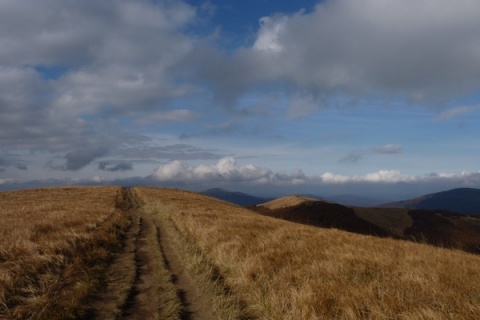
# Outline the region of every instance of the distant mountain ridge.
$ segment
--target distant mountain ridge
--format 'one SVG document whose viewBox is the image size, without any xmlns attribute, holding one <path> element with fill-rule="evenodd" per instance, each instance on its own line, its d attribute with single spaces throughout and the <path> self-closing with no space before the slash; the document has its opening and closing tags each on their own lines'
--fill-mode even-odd
<svg viewBox="0 0 480 320">
<path fill-rule="evenodd" d="M 222 188 L 213 188 L 198 192 L 199 193 L 232 203 L 242 206 L 247 206 L 267 202 L 276 199 L 275 197 L 261 197 L 241 192 L 227 190 Z M 386 201 L 374 198 L 349 195 L 321 196 L 310 194 L 301 194 L 297 196 L 305 197 L 337 203 L 342 205 L 353 206 L 359 206 L 368 207 L 380 205 Z"/>
<path fill-rule="evenodd" d="M 441 210 L 448 211 L 470 215 L 476 215 L 480 216 L 480 189 L 468 188 L 459 188 L 451 190 L 429 194 L 414 198 L 401 201 L 387 203 L 380 206 L 386 208 L 403 208 L 423 210 Z"/>
<path fill-rule="evenodd" d="M 274 199 L 274 198 L 263 197 L 259 197 L 240 192 L 236 192 L 227 190 L 220 188 L 214 188 L 206 190 L 199 192 L 204 195 L 205 195 L 225 201 L 241 206 L 247 206 L 267 202 Z"/>
</svg>

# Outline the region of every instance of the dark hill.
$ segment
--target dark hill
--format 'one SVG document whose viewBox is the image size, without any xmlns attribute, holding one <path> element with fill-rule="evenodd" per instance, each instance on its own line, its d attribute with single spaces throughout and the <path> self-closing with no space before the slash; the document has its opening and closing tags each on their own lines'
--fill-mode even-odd
<svg viewBox="0 0 480 320">
<path fill-rule="evenodd" d="M 415 198 L 397 202 L 388 203 L 381 206 L 382 207 L 392 207 L 425 210 L 438 210 L 456 212 L 471 215 L 480 215 L 480 189 L 466 188 L 459 188 L 452 190 L 430 194 Z"/>
<path fill-rule="evenodd" d="M 424 242 L 438 246 L 455 248 L 474 253 L 480 253 L 480 217 L 463 215 L 446 211 L 434 211 L 403 208 L 378 208 L 350 207 L 324 201 L 298 196 L 288 196 L 258 205 L 249 206 L 249 209 L 261 214 L 304 224 L 327 228 L 335 228 L 347 231 L 363 234 Z"/>
<path fill-rule="evenodd" d="M 353 209 L 339 204 L 326 202 L 321 200 L 315 201 L 311 200 L 289 206 L 285 206 L 273 209 L 266 206 L 260 205 L 249 207 L 255 211 L 262 214 L 290 221 L 322 227 L 335 228 L 357 233 L 381 236 L 388 236 L 390 233 L 378 226 L 363 219 L 356 215 Z"/>
</svg>

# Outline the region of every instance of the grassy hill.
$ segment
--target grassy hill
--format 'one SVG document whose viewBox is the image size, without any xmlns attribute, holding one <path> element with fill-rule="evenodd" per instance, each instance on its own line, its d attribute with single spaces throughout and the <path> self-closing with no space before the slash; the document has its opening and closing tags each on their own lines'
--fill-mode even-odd
<svg viewBox="0 0 480 320">
<path fill-rule="evenodd" d="M 193 266 L 191 270 L 207 270 L 217 286 L 216 292 L 217 310 L 222 308 L 222 296 L 231 296 L 239 314 L 224 318 L 281 319 L 389 319 L 464 319 L 475 318 L 480 315 L 480 257 L 459 251 L 437 248 L 422 244 L 355 234 L 333 229 L 322 229 L 258 215 L 247 210 L 195 194 L 177 191 L 140 188 L 136 190 L 141 198 L 150 205 L 153 213 L 163 215 L 180 243 L 185 243 L 189 249 L 185 263 Z"/>
<path fill-rule="evenodd" d="M 382 208 L 350 207 L 314 199 L 296 196 L 288 196 L 254 206 L 249 206 L 250 209 L 261 214 L 295 222 L 327 228 L 335 228 L 356 233 L 423 242 L 443 247 L 456 248 L 475 253 L 480 253 L 480 217 L 464 215 L 441 211 L 415 210 L 403 208 Z"/>
<path fill-rule="evenodd" d="M 113 260 L 116 279 L 123 282 L 122 268 L 117 268 L 119 258 L 126 257 L 134 264 L 133 284 L 124 300 L 123 311 L 114 316 L 105 315 L 102 319 L 158 318 L 156 309 L 169 308 L 164 298 L 181 301 L 191 288 L 198 291 L 210 319 L 477 319 L 480 315 L 480 257 L 469 253 L 399 240 L 352 233 L 332 228 L 319 228 L 264 216 L 240 207 L 195 193 L 178 190 L 136 187 L 126 191 L 115 187 L 101 188 L 62 188 L 0 193 L 0 218 L 2 222 L 0 233 L 0 319 L 67 319 L 85 317 L 96 300 L 91 299 L 106 287 L 106 291 L 116 288 L 107 267 Z M 184 319 L 189 315 L 172 309 L 164 319 Z M 179 281 L 187 275 L 190 285 L 180 290 Z M 193 319 L 208 319 L 198 313 L 188 316 Z M 157 274 L 166 275 L 160 280 L 169 283 L 158 285 Z M 137 301 L 143 301 L 144 309 L 135 308 Z"/>
</svg>

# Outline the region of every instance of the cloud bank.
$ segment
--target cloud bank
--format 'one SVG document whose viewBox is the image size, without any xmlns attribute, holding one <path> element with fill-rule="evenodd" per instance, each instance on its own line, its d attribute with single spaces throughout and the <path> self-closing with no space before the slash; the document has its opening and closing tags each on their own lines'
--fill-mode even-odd
<svg viewBox="0 0 480 320">
<path fill-rule="evenodd" d="M 480 172 L 442 173 L 431 173 L 421 176 L 411 175 L 402 173 L 398 170 L 380 170 L 362 175 L 344 175 L 327 172 L 320 175 L 306 175 L 300 168 L 290 174 L 285 172 L 275 172 L 268 168 L 256 166 L 252 164 L 239 165 L 234 157 L 226 157 L 221 159 L 214 165 L 201 164 L 196 166 L 189 165 L 180 161 L 174 161 L 158 166 L 152 176 L 153 180 L 160 182 L 204 183 L 228 182 L 270 185 L 287 185 L 291 186 L 300 185 L 328 185 L 351 184 L 384 184 L 441 183 L 457 183 L 461 185 L 480 185 Z"/>
<path fill-rule="evenodd" d="M 174 161 L 158 167 L 153 174 L 153 178 L 158 181 L 177 182 L 222 182 L 226 181 L 231 182 L 247 182 L 260 184 L 269 182 L 271 173 L 269 169 L 259 167 L 252 165 L 239 166 L 233 157 L 226 157 L 221 159 L 214 165 L 205 165 L 191 166 L 179 161 Z"/>
</svg>

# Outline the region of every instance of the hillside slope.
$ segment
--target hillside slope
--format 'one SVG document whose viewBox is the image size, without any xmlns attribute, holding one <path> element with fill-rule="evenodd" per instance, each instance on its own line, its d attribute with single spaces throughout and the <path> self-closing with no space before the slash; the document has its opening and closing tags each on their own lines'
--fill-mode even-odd
<svg viewBox="0 0 480 320">
<path fill-rule="evenodd" d="M 225 295 L 238 312 L 235 316 L 229 311 L 218 318 L 281 319 L 354 319 L 367 318 L 384 319 L 401 317 L 405 319 L 473 319 L 480 316 L 480 257 L 462 252 L 397 240 L 360 235 L 333 229 L 324 229 L 293 223 L 256 214 L 248 210 L 193 193 L 151 188 L 136 188 L 139 197 L 151 207 L 151 212 L 161 216 L 176 244 L 177 252 L 184 252 L 184 263 L 192 273 L 207 273 L 206 279 L 215 284 L 213 289 L 204 289 L 204 296 L 211 296 L 217 315 L 222 315 Z"/>
<path fill-rule="evenodd" d="M 426 242 L 438 246 L 461 249 L 473 253 L 480 253 L 480 217 L 472 217 L 441 211 L 415 210 L 403 208 L 380 208 L 350 207 L 309 198 L 294 196 L 288 196 L 247 208 L 261 214 L 290 221 L 327 228 L 335 228 L 356 233 Z"/>
<path fill-rule="evenodd" d="M 359 217 L 352 208 L 337 204 L 311 198 L 296 196 L 287 196 L 262 204 L 248 207 L 257 212 L 265 215 L 287 220 L 321 227 L 334 228 L 357 233 L 381 236 L 389 236 L 390 233 L 373 223 Z"/>
</svg>

